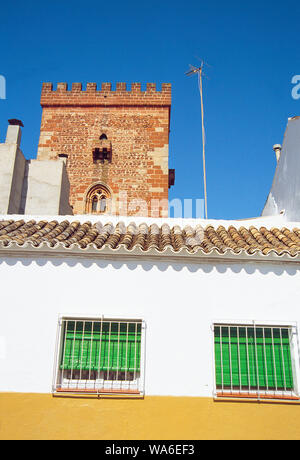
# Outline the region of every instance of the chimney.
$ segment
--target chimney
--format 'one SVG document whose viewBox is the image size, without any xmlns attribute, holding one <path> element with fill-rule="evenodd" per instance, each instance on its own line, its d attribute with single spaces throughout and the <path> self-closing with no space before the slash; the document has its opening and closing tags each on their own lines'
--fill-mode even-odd
<svg viewBox="0 0 300 460">
<path fill-rule="evenodd" d="M 276 155 L 277 163 L 271 189 L 264 207 L 262 214 L 264 216 L 276 216 L 280 215 L 281 210 L 285 210 L 284 219 L 288 221 L 300 222 L 300 179 L 299 175 L 300 165 L 300 115 L 289 119 L 284 135 L 282 146 L 277 144 L 273 146 Z"/>
<path fill-rule="evenodd" d="M 68 156 L 68 154 L 58 154 L 58 157 L 66 164 L 67 164 Z"/>
<path fill-rule="evenodd" d="M 273 147 L 274 152 L 275 152 L 277 162 L 277 164 L 280 158 L 282 147 L 280 144 L 275 144 Z"/>
<path fill-rule="evenodd" d="M 5 143 L 12 144 L 17 144 L 18 148 L 20 146 L 22 133 L 21 128 L 22 127 L 24 127 L 22 121 L 15 119 L 12 119 L 8 120 L 9 125 L 7 130 L 7 134 Z"/>
</svg>

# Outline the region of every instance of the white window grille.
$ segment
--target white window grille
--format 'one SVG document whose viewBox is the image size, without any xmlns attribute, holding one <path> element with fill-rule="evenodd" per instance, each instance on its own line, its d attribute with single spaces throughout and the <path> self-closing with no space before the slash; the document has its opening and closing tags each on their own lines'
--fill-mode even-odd
<svg viewBox="0 0 300 460">
<path fill-rule="evenodd" d="M 298 394 L 296 368 L 295 364 L 298 357 L 297 329 L 295 325 L 264 325 L 253 322 L 248 324 L 222 323 L 213 324 L 214 336 L 215 387 L 215 397 L 227 397 L 283 399 L 299 399 Z"/>
<path fill-rule="evenodd" d="M 144 390 L 144 339 L 145 323 L 141 320 L 63 318 L 59 321 L 55 371 L 53 388 L 54 392 L 113 394 L 119 394 L 142 395 Z"/>
</svg>

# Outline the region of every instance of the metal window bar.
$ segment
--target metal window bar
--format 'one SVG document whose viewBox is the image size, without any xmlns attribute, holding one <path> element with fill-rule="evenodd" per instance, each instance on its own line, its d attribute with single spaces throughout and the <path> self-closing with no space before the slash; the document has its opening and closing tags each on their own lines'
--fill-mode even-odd
<svg viewBox="0 0 300 460">
<path fill-rule="evenodd" d="M 253 352 L 253 348 L 255 347 L 254 336 L 254 330 L 252 326 L 250 327 L 252 328 L 246 327 L 247 331 L 248 342 L 249 358 L 249 370 L 250 390 L 250 395 L 252 391 L 252 388 L 255 388 L 255 378 L 256 374 L 255 365 L 255 348 Z M 249 335 L 249 329 L 253 329 L 253 336 L 252 338 L 251 331 Z M 252 341 L 253 338 L 253 343 Z"/>
<path fill-rule="evenodd" d="M 282 364 L 283 371 L 284 383 L 284 391 L 286 391 L 286 382 L 285 365 L 284 354 L 283 350 L 282 333 L 282 328 L 280 328 L 280 338 L 281 348 Z"/>
<path fill-rule="evenodd" d="M 70 378 L 68 383 L 68 387 L 70 387 L 70 383 L 72 382 L 73 373 L 74 361 L 74 355 L 76 339 L 76 333 L 77 321 L 75 321 L 74 324 L 74 330 L 73 341 L 72 356 L 72 360 L 71 371 Z"/>
<path fill-rule="evenodd" d="M 242 391 L 242 376 L 241 365 L 240 356 L 240 352 L 239 341 L 240 343 L 239 334 L 239 329 L 237 326 L 237 343 L 238 357 L 239 375 L 239 383 L 240 391 Z"/>
<path fill-rule="evenodd" d="M 136 372 L 137 356 L 137 322 L 135 325 L 135 345 L 134 362 L 134 381 L 136 378 Z"/>
<path fill-rule="evenodd" d="M 254 324 L 254 347 L 255 351 L 256 365 L 256 375 L 257 389 L 258 397 L 260 394 L 260 380 L 259 376 L 258 359 L 257 344 L 256 327 L 255 322 Z"/>
<path fill-rule="evenodd" d="M 83 359 L 84 342 L 85 332 L 85 322 L 83 322 L 83 330 L 81 344 L 80 358 L 79 369 L 79 381 L 83 380 L 82 379 L 82 375 Z"/>
<path fill-rule="evenodd" d="M 223 344 L 222 339 L 222 327 L 220 325 L 220 344 L 221 360 L 221 373 L 222 389 L 224 386 L 224 379 L 223 362 L 223 349 L 222 342 Z"/>
<path fill-rule="evenodd" d="M 116 380 L 118 380 L 119 370 L 119 359 L 120 343 L 120 322 L 118 322 L 118 336 L 117 353 L 117 367 Z"/>
<path fill-rule="evenodd" d="M 277 380 L 276 363 L 275 347 L 274 344 L 274 335 L 273 328 L 271 328 L 272 344 L 273 358 L 274 370 L 274 374 L 275 388 L 276 392 L 278 391 Z"/>
<path fill-rule="evenodd" d="M 235 394 L 254 396 L 277 396 L 282 395 L 282 397 L 295 396 L 295 390 L 293 374 L 293 362 L 291 354 L 291 326 L 262 326 L 253 322 L 253 325 L 214 324 L 214 332 L 219 331 L 220 349 L 216 349 L 219 354 L 217 358 L 222 370 L 216 378 L 217 395 Z M 227 358 L 229 366 L 230 381 L 228 383 L 228 376 L 224 381 L 224 366 L 226 366 L 224 359 L 224 345 L 228 340 L 228 351 Z M 243 353 L 243 372 L 241 364 L 241 342 L 240 338 L 242 329 L 245 329 L 245 350 Z M 283 331 L 287 332 L 288 342 L 283 343 Z M 274 330 L 279 331 L 279 340 L 276 341 L 274 337 Z M 283 380 L 283 391 L 279 391 L 277 384 Z M 233 338 L 236 330 L 237 347 L 235 347 Z M 247 375 L 243 383 L 243 374 L 247 369 Z M 289 385 L 287 384 L 287 372 L 292 373 L 288 378 Z M 268 332 L 268 349 L 266 341 L 266 332 Z M 270 374 L 268 369 L 273 369 L 274 375 Z M 248 390 L 245 389 L 245 382 L 247 381 Z M 281 370 L 279 376 L 276 367 Z M 249 347 L 251 344 L 251 359 Z M 226 338 L 226 330 L 228 330 L 227 339 Z M 277 354 L 275 350 L 276 345 Z"/>
<path fill-rule="evenodd" d="M 101 320 L 100 323 L 100 329 L 99 346 L 99 356 L 98 373 L 98 381 L 100 381 L 100 374 L 101 362 L 102 344 L 103 326 L 103 320 Z M 96 387 L 96 379 L 95 381 L 95 389 Z"/>
<path fill-rule="evenodd" d="M 65 356 L 66 344 L 66 340 L 68 324 L 68 321 L 66 321 L 66 324 L 62 323 L 62 325 L 64 324 L 64 329 L 62 326 L 61 330 L 62 331 L 64 331 L 63 348 L 63 356 Z M 61 387 L 63 382 L 64 376 L 64 364 L 62 367 L 61 378 L 60 385 Z"/>
<path fill-rule="evenodd" d="M 266 347 L 265 332 L 265 328 L 262 329 L 263 335 L 263 352 L 264 356 L 265 370 L 266 388 L 267 392 L 269 389 L 269 383 L 268 379 L 267 362 Z"/>
<path fill-rule="evenodd" d="M 298 365 L 296 366 L 297 359 L 296 356 L 299 358 L 297 351 L 298 349 L 299 351 L 299 343 L 297 331 L 297 330 L 296 326 L 295 328 L 290 328 L 288 332 L 289 332 L 288 336 L 289 340 L 289 345 L 291 352 L 291 356 L 295 356 L 296 359 L 292 359 L 292 370 L 291 375 L 293 376 L 294 382 L 294 390 L 298 395 L 299 393 L 299 389 L 297 379 L 297 372 L 299 368 Z M 297 343 L 294 343 L 293 337 L 295 337 L 295 342 Z"/>
<path fill-rule="evenodd" d="M 232 365 L 231 348 L 231 336 L 230 329 L 232 328 L 228 327 L 229 346 L 229 359 L 230 375 L 230 381 L 231 391 L 233 390 L 232 379 Z"/>
<path fill-rule="evenodd" d="M 129 323 L 127 323 L 126 341 L 126 350 L 125 367 L 125 381 L 127 381 L 127 376 L 128 360 L 127 362 L 128 354 L 128 339 L 129 327 Z"/>
<path fill-rule="evenodd" d="M 107 376 L 106 380 L 109 381 L 109 377 L 110 361 L 110 353 L 111 337 L 111 322 L 109 322 L 109 330 L 108 347 L 108 354 L 107 371 Z"/>
<path fill-rule="evenodd" d="M 91 380 L 91 375 L 92 359 L 92 352 L 93 348 L 94 328 L 94 321 L 92 321 L 92 333 L 90 343 L 90 354 L 89 369 L 88 380 Z"/>
<path fill-rule="evenodd" d="M 251 385 L 250 368 L 249 352 L 248 337 L 248 329 L 249 328 L 245 327 L 245 331 L 246 349 L 246 353 L 247 367 L 248 375 L 247 373 L 248 388 L 248 392 L 250 395 L 251 389 Z"/>
<path fill-rule="evenodd" d="M 57 391 L 73 391 L 112 392 L 110 391 L 140 393 L 142 320 L 117 321 L 109 320 L 95 320 L 87 319 L 79 320 L 68 318 L 61 321 L 60 335 L 58 339 L 62 344 L 57 365 L 56 382 L 53 388 Z M 126 339 L 124 345 L 124 337 L 126 333 Z"/>
</svg>

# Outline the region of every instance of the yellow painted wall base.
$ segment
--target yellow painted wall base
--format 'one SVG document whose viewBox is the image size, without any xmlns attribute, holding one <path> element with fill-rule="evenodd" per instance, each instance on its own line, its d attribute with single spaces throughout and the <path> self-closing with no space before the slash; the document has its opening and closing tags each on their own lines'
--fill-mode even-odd
<svg viewBox="0 0 300 460">
<path fill-rule="evenodd" d="M 300 405 L 247 402 L 216 402 L 209 398 L 175 397 L 146 397 L 142 400 L 134 399 L 106 399 L 58 397 L 41 394 L 28 394 L 0 393 L 0 440 L 43 439 L 65 439 L 69 440 L 80 439 L 128 440 L 135 439 L 143 440 L 184 439 L 300 439 Z"/>
</svg>

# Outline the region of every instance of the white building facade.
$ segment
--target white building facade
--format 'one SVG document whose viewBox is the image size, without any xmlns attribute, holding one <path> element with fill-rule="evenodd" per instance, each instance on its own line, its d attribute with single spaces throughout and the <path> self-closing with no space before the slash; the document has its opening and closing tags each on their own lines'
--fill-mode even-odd
<svg viewBox="0 0 300 460">
<path fill-rule="evenodd" d="M 291 249 L 283 251 L 275 246 L 266 253 L 263 243 L 255 251 L 237 250 L 229 246 L 222 252 L 218 244 L 205 253 L 204 246 L 193 251 L 185 246 L 174 252 L 174 242 L 158 249 L 153 246 L 145 250 L 138 244 L 113 244 L 112 239 L 100 248 L 95 244 L 65 246 L 64 242 L 34 244 L 34 238 L 26 236 L 26 241 L 20 242 L 16 233 L 8 239 L 0 230 L 0 271 L 2 302 L 2 320 L 0 324 L 1 395 L 20 398 L 19 409 L 27 398 L 39 398 L 40 417 L 54 410 L 56 415 L 48 426 L 59 427 L 64 432 L 65 405 L 70 403 L 77 414 L 82 414 L 86 429 L 92 423 L 86 421 L 82 402 L 95 410 L 102 421 L 103 400 L 110 405 L 111 412 L 104 423 L 111 425 L 118 412 L 119 418 L 109 436 L 103 427 L 93 434 L 96 438 L 117 439 L 127 437 L 123 417 L 136 428 L 132 438 L 180 438 L 186 431 L 190 438 L 219 437 L 276 436 L 274 430 L 264 432 L 270 423 L 278 423 L 283 437 L 296 437 L 300 424 L 286 425 L 286 416 L 295 417 L 298 411 L 299 389 L 299 339 L 300 255 Z M 234 242 L 233 225 L 247 229 L 260 228 L 260 237 L 266 228 L 279 227 L 279 219 L 262 218 L 246 222 L 208 222 L 208 231 L 220 225 Z M 240 414 L 228 432 L 222 417 L 230 419 L 231 405 Z M 190 408 L 191 403 L 215 422 L 214 428 L 199 419 L 199 412 Z M 172 426 L 174 417 L 185 420 L 185 428 Z M 161 221 L 148 219 L 148 228 L 161 228 Z M 297 235 L 294 224 L 280 222 L 293 235 Z M 147 428 L 136 413 L 137 408 L 147 417 Z M 250 410 L 253 421 L 239 421 Z M 164 225 L 176 225 L 176 219 L 163 220 Z M 274 409 L 272 422 L 269 413 L 270 403 Z M 184 410 L 177 407 L 187 399 Z M 80 437 L 88 436 L 87 432 L 80 431 Z M 126 238 L 130 229 L 128 219 Z"/>
</svg>

